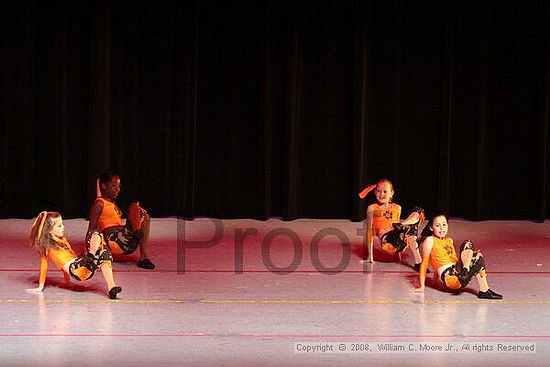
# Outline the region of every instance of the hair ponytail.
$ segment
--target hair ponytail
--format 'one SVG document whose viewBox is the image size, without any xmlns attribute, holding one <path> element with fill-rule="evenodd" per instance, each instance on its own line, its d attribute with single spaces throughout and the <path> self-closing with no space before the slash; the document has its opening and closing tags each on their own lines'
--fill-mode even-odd
<svg viewBox="0 0 550 367">
<path fill-rule="evenodd" d="M 372 184 L 374 185 L 371 185 L 362 190 L 358 195 L 361 199 L 364 199 L 368 194 L 369 193 L 376 188 L 377 184 Z"/>
<path fill-rule="evenodd" d="M 41 211 L 38 215 L 33 222 L 29 235 L 29 241 L 30 247 L 36 250 L 42 255 L 45 253 L 45 249 L 42 245 L 42 239 L 43 231 L 47 216 L 48 213 L 45 211 Z"/>
<path fill-rule="evenodd" d="M 29 244 L 32 249 L 40 253 L 40 255 L 45 256 L 50 248 L 54 245 L 53 240 L 49 234 L 52 226 L 52 219 L 57 218 L 61 216 L 58 212 L 53 212 L 42 211 L 38 215 L 33 222 L 29 235 Z"/>
<path fill-rule="evenodd" d="M 101 188 L 100 179 L 98 179 L 100 178 L 96 179 L 96 198 L 101 198 L 102 196 L 101 192 Z"/>
</svg>

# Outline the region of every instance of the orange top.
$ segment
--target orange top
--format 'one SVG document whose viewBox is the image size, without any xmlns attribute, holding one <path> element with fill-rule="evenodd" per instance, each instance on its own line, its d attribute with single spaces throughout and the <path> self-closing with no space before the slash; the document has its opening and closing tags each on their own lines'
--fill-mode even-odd
<svg viewBox="0 0 550 367">
<path fill-rule="evenodd" d="M 60 246 L 54 247 L 49 249 L 46 256 L 41 256 L 40 272 L 39 279 L 39 284 L 45 284 L 46 275 L 48 268 L 48 259 L 52 260 L 52 261 L 58 269 L 62 270 L 64 265 L 77 257 L 69 242 L 63 237 L 62 240 L 58 242 Z"/>
<path fill-rule="evenodd" d="M 107 228 L 115 226 L 123 226 L 122 218 L 122 214 L 121 210 L 117 207 L 115 203 L 102 198 L 98 198 L 95 200 L 99 200 L 103 202 L 103 208 L 101 213 L 97 221 L 97 225 L 100 232 Z"/>
<path fill-rule="evenodd" d="M 392 224 L 399 222 L 400 211 L 401 209 L 399 205 L 395 204 L 390 204 L 389 209 L 384 209 L 377 204 L 373 204 L 374 211 L 373 212 L 373 227 L 377 233 L 389 229 L 393 229 Z"/>
<path fill-rule="evenodd" d="M 448 264 L 458 262 L 458 258 L 454 247 L 452 238 L 443 238 L 443 239 L 432 236 L 433 240 L 433 246 L 431 252 L 428 254 L 423 254 L 423 259 L 420 271 L 420 275 L 425 277 L 428 266 L 428 262 L 432 267 L 436 271 L 441 267 Z"/>
</svg>

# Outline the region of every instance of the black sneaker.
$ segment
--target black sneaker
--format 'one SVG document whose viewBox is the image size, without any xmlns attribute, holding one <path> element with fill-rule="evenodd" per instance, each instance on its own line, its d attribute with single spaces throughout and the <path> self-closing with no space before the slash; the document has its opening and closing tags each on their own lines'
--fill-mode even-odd
<svg viewBox="0 0 550 367">
<path fill-rule="evenodd" d="M 488 289 L 488 290 L 484 292 L 480 291 L 478 293 L 478 298 L 483 299 L 495 299 L 495 300 L 504 298 L 503 297 L 503 296 L 499 294 L 492 291 L 493 290 Z"/>
<path fill-rule="evenodd" d="M 138 267 L 144 269 L 151 270 L 155 269 L 155 265 L 148 259 L 142 259 L 144 260 L 139 260 L 137 264 Z"/>
<path fill-rule="evenodd" d="M 121 292 L 122 290 L 122 288 L 118 286 L 115 286 L 109 290 L 109 298 L 111 299 L 115 299 L 117 298 L 117 294 Z"/>
<path fill-rule="evenodd" d="M 494 299 L 502 299 L 503 297 L 502 295 L 495 292 L 490 289 L 488 289 L 488 292 L 494 297 L 496 298 Z"/>
</svg>

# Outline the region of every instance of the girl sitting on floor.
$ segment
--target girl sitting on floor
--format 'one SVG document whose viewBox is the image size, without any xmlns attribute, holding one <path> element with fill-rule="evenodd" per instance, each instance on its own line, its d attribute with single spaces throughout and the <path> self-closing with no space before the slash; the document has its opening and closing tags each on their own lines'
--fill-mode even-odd
<svg viewBox="0 0 550 367">
<path fill-rule="evenodd" d="M 453 238 L 447 237 L 448 231 L 448 221 L 445 215 L 440 214 L 432 218 L 424 229 L 421 237 L 425 238 L 422 244 L 422 249 L 423 259 L 420 270 L 419 277 L 420 287 L 413 290 L 417 292 L 423 292 L 425 288 L 425 277 L 429 263 L 446 287 L 451 290 L 457 291 L 466 287 L 470 281 L 472 277 L 476 278 L 479 287 L 478 298 L 487 299 L 502 299 L 503 296 L 491 290 L 488 284 L 484 258 L 480 251 L 476 249 L 474 243 L 469 240 L 464 241 L 460 248 L 460 260 L 454 248 Z"/>
<path fill-rule="evenodd" d="M 83 281 L 90 279 L 94 274 L 97 268 L 101 269 L 107 288 L 110 299 L 115 299 L 123 289 L 115 284 L 112 269 L 112 256 L 98 232 L 93 233 L 90 237 L 88 245 L 89 251 L 78 257 L 64 235 L 64 227 L 61 215 L 57 212 L 50 212 L 42 211 L 36 218 L 31 228 L 29 239 L 31 248 L 39 253 L 41 260 L 38 287 L 25 290 L 30 293 L 39 293 L 43 291 L 48 267 L 48 260 L 52 260 L 58 269 L 62 270 L 67 286 L 71 285 L 71 277 L 76 280 Z"/>
</svg>

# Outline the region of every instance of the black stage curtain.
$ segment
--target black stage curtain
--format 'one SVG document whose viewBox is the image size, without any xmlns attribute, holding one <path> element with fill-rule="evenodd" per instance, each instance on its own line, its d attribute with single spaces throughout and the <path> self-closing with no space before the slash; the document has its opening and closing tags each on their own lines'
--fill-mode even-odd
<svg viewBox="0 0 550 367">
<path fill-rule="evenodd" d="M 122 174 L 124 201 L 138 198 L 153 216 L 240 218 L 338 218 L 361 219 L 372 196 L 361 203 L 356 193 L 381 177 L 393 180 L 396 200 L 406 211 L 416 205 L 471 220 L 504 219 L 543 220 L 550 217 L 549 120 L 550 3 L 546 0 L 522 1 L 435 0 L 369 1 L 297 0 L 229 1 L 127 1 L 20 0 L 1 2 L 0 94 L 1 217 L 33 217 L 40 209 L 59 210 L 67 217 L 84 217 L 95 194 L 95 177 L 109 168 Z"/>
</svg>

